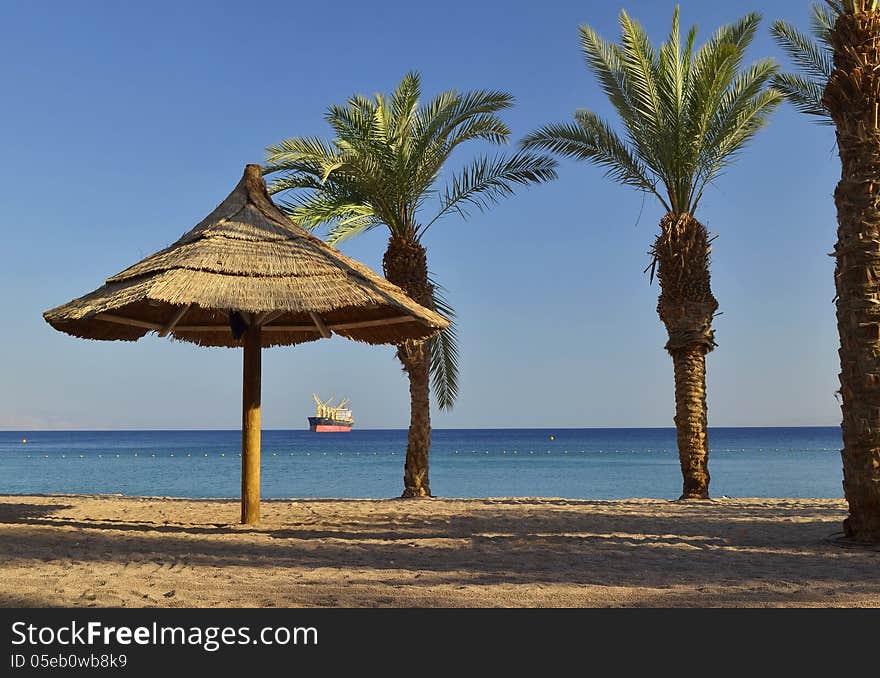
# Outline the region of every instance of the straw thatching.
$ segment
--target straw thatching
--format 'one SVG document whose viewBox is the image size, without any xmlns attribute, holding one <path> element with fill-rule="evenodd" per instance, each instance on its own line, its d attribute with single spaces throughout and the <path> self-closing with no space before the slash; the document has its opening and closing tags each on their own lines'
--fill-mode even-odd
<svg viewBox="0 0 880 678">
<path fill-rule="evenodd" d="M 366 343 L 399 343 L 427 338 L 448 325 L 447 319 L 413 302 L 402 290 L 289 221 L 271 201 L 259 165 L 248 165 L 239 184 L 215 210 L 174 244 L 109 278 L 101 288 L 43 314 L 53 328 L 81 338 L 109 340 L 136 340 L 151 331 L 205 346 L 241 346 L 230 328 L 230 319 L 238 312 L 247 324 L 262 324 L 262 346 L 297 344 L 329 336 L 331 332 Z"/>
</svg>

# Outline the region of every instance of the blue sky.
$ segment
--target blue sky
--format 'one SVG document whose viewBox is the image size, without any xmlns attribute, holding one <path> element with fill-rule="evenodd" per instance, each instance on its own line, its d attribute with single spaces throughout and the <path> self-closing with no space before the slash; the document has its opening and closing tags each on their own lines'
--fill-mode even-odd
<svg viewBox="0 0 880 678">
<path fill-rule="evenodd" d="M 408 69 L 421 71 L 425 97 L 445 89 L 499 88 L 514 93 L 518 105 L 505 116 L 516 138 L 547 122 L 568 120 L 576 107 L 611 113 L 579 54 L 577 26 L 587 22 L 607 38 L 617 38 L 617 14 L 623 5 L 659 42 L 667 33 L 674 3 L 635 0 L 622 4 L 603 2 L 292 3 L 188 2 L 11 2 L 1 1 L 0 77 L 4 103 L 0 123 L 4 329 L 0 334 L 0 428 L 236 428 L 240 421 L 241 351 L 202 348 L 149 336 L 135 343 L 82 341 L 54 331 L 42 319 L 41 312 L 98 287 L 103 279 L 175 240 L 208 213 L 235 185 L 246 162 L 262 162 L 266 146 L 290 135 L 328 135 L 322 112 L 352 94 L 390 91 Z M 428 234 L 429 264 L 458 310 L 462 351 L 462 395 L 452 413 L 433 412 L 435 427 L 616 427 L 673 425 L 672 369 L 655 306 L 658 289 L 642 274 L 662 211 L 650 199 L 606 179 L 596 167 L 565 161 L 558 181 L 529 190 L 466 222 L 448 217 Z M 712 259 L 713 287 L 723 313 L 715 322 L 718 347 L 708 358 L 710 426 L 838 425 L 839 421 L 832 250 L 836 228 L 832 194 L 839 172 L 832 128 L 815 126 L 786 105 L 702 201 L 699 217 L 717 236 Z M 311 392 L 349 396 L 359 426 L 392 429 L 408 425 L 407 384 L 390 347 L 370 347 L 336 338 L 295 348 L 272 348 L 263 355 L 263 418 L 267 428 L 302 428 L 312 409 Z M 698 23 L 701 36 L 755 8 L 765 16 L 750 57 L 782 56 L 767 32 L 772 19 L 785 18 L 806 27 L 809 3 L 802 0 L 682 4 L 682 24 Z M 379 271 L 386 237 L 379 230 L 342 248 Z"/>
</svg>

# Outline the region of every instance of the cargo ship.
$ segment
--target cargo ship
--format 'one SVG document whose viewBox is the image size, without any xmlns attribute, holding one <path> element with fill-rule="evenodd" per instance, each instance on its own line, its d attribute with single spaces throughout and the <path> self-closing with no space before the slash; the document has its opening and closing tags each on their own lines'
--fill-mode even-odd
<svg viewBox="0 0 880 678">
<path fill-rule="evenodd" d="M 344 399 L 336 406 L 332 405 L 333 397 L 323 402 L 316 393 L 312 395 L 316 405 L 316 415 L 308 418 L 310 432 L 349 432 L 354 422 L 350 408 L 345 407 L 349 400 Z"/>
</svg>

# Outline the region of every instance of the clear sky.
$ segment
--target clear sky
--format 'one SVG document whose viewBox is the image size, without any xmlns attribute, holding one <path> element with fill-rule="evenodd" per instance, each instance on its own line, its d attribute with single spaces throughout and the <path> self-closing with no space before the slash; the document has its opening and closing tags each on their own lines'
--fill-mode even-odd
<svg viewBox="0 0 880 678">
<path fill-rule="evenodd" d="M 0 341 L 0 428 L 237 428 L 240 423 L 241 351 L 208 349 L 149 336 L 135 343 L 82 341 L 49 328 L 41 312 L 98 287 L 104 279 L 173 241 L 203 218 L 236 184 L 246 163 L 263 161 L 265 146 L 291 135 L 328 135 L 323 110 L 355 93 L 389 91 L 410 68 L 422 72 L 425 97 L 444 89 L 499 88 L 515 94 L 517 106 L 505 116 L 516 138 L 547 122 L 568 120 L 579 106 L 607 115 L 610 109 L 580 57 L 577 26 L 587 22 L 607 38 L 618 38 L 617 15 L 622 5 L 647 28 L 655 43 L 667 35 L 674 3 L 654 0 L 510 2 L 228 2 L 33 2 L 0 0 L 2 103 L 0 145 L 3 324 Z M 655 311 L 658 290 L 643 273 L 662 211 L 634 190 L 615 185 L 591 165 L 564 161 L 557 182 L 521 192 L 489 213 L 438 223 L 426 239 L 430 266 L 458 310 L 461 342 L 461 397 L 452 413 L 432 413 L 435 427 L 607 427 L 672 426 L 672 363 L 662 348 L 667 337 Z M 713 287 L 723 314 L 715 320 L 718 348 L 708 358 L 709 420 L 715 426 L 838 425 L 839 419 L 832 249 L 837 230 L 832 195 L 839 171 L 832 128 L 814 125 L 786 105 L 702 201 L 698 216 L 717 235 L 712 260 Z M 302 428 L 313 409 L 311 392 L 349 396 L 360 427 L 401 428 L 408 424 L 407 384 L 390 347 L 373 347 L 335 338 L 294 348 L 270 348 L 263 357 L 263 421 L 266 428 Z M 774 18 L 807 26 L 808 0 L 712 3 L 684 0 L 681 23 L 700 25 L 700 38 L 755 8 L 765 16 L 750 56 L 783 58 L 767 32 Z M 342 248 L 379 271 L 386 236 L 379 230 Z"/>
</svg>

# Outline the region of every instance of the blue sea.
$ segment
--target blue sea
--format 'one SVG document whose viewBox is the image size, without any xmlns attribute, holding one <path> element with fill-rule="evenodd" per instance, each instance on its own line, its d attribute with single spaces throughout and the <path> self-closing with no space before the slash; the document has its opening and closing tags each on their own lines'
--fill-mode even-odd
<svg viewBox="0 0 880 678">
<path fill-rule="evenodd" d="M 682 484 L 673 429 L 519 429 L 433 430 L 430 472 L 432 493 L 445 497 L 490 497 L 515 496 L 611 499 L 635 497 L 678 498 Z M 240 431 L 0 431 L 0 494 L 87 493 L 185 497 L 238 497 L 240 492 Z M 311 433 L 307 431 L 269 430 L 262 432 L 262 496 L 266 498 L 344 497 L 379 498 L 400 495 L 406 444 L 406 430 L 354 430 L 349 433 Z M 716 428 L 710 430 L 711 494 L 716 497 L 842 497 L 841 435 L 838 427 L 804 427 L 796 428 Z"/>
</svg>

